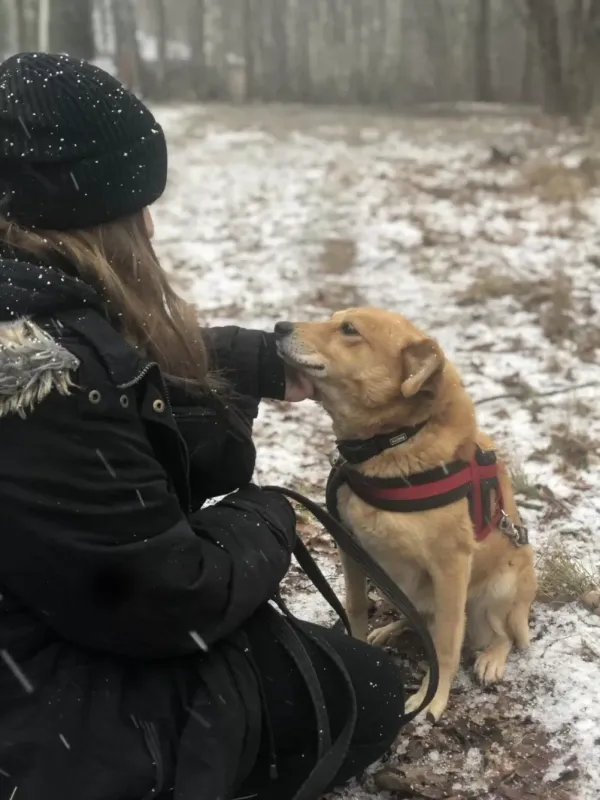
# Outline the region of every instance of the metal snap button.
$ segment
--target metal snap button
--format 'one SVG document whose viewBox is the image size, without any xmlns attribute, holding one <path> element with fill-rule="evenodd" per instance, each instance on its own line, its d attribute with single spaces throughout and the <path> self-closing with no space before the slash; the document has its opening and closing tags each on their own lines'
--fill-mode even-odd
<svg viewBox="0 0 600 800">
<path fill-rule="evenodd" d="M 96 404 L 100 403 L 101 399 L 101 393 L 97 390 L 91 390 L 88 395 L 88 399 L 92 404 Z"/>
<path fill-rule="evenodd" d="M 159 413 L 163 413 L 165 409 L 165 402 L 161 399 L 156 399 L 153 403 L 153 408 L 155 412 Z"/>
<path fill-rule="evenodd" d="M 128 408 L 129 404 L 129 399 L 127 395 L 121 395 L 120 398 L 120 405 L 124 408 Z"/>
</svg>

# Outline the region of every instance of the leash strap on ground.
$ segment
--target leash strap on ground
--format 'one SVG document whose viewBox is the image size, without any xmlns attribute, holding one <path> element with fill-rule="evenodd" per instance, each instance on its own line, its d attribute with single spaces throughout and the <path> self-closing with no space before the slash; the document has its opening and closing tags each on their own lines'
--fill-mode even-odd
<svg viewBox="0 0 600 800">
<path fill-rule="evenodd" d="M 426 694 L 420 706 L 404 718 L 405 724 L 415 718 L 433 699 L 437 691 L 439 679 L 439 667 L 434 644 L 429 632 L 420 614 L 410 600 L 385 571 L 367 552 L 341 522 L 315 502 L 292 490 L 274 486 L 267 486 L 263 490 L 277 492 L 299 503 L 307 509 L 329 533 L 341 549 L 358 564 L 384 597 L 407 619 L 411 628 L 419 637 L 424 648 L 429 667 L 429 678 Z M 312 565 L 309 569 L 314 574 L 319 573 L 317 588 L 324 583 L 327 587 L 325 597 L 339 615 L 338 607 L 342 605 L 305 547 L 302 544 L 298 550 L 304 550 L 301 556 L 306 564 L 310 558 Z M 349 628 L 347 616 L 344 611 L 341 616 L 345 626 Z M 331 603 L 330 596 L 335 597 L 335 605 Z"/>
</svg>

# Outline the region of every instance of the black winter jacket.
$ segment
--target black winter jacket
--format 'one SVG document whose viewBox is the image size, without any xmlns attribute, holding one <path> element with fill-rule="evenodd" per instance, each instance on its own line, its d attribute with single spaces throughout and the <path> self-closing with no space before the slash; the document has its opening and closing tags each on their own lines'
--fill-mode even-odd
<svg viewBox="0 0 600 800">
<path fill-rule="evenodd" d="M 260 735 L 260 685 L 244 646 L 243 623 L 260 608 L 267 624 L 276 613 L 267 607 L 288 567 L 295 536 L 295 514 L 285 499 L 250 485 L 255 455 L 251 439 L 237 426 L 232 427 L 217 403 L 189 398 L 179 389 L 167 386 L 158 368 L 129 346 L 108 322 L 92 289 L 48 266 L 20 262 L 5 252 L 0 262 L 0 740 L 0 800 L 143 800 L 174 789 L 177 800 L 223 800 L 252 767 Z M 269 334 L 225 327 L 211 330 L 208 339 L 218 366 L 225 369 L 244 399 L 239 408 L 250 424 L 262 396 L 282 397 L 284 376 Z M 201 509 L 206 499 L 239 489 L 220 502 Z"/>
</svg>

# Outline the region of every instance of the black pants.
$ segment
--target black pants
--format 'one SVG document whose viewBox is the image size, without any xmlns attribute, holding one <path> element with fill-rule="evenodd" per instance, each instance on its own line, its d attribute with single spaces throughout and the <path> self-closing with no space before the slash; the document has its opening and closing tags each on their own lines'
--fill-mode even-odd
<svg viewBox="0 0 600 800">
<path fill-rule="evenodd" d="M 234 793 L 234 798 L 252 798 L 256 800 L 290 800 L 314 765 L 316 753 L 316 731 L 315 718 L 310 696 L 290 656 L 260 624 L 250 624 L 246 629 L 254 659 L 261 675 L 277 748 L 278 779 L 269 778 L 269 756 L 265 741 L 252 773 Z M 313 634 L 326 641 L 337 653 L 343 662 L 355 688 L 357 703 L 357 721 L 354 736 L 346 759 L 333 785 L 340 786 L 383 755 L 393 742 L 400 728 L 404 707 L 401 671 L 383 651 L 357 641 L 344 634 L 317 626 L 310 626 Z M 339 676 L 328 659 L 317 646 L 304 642 L 320 681 L 329 717 L 332 736 L 338 735 L 349 711 L 344 707 L 346 694 L 339 689 Z"/>
</svg>

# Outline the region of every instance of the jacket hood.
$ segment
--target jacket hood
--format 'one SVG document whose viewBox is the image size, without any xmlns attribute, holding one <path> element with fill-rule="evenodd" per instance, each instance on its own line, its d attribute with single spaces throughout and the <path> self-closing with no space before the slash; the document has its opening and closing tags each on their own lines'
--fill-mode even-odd
<svg viewBox="0 0 600 800">
<path fill-rule="evenodd" d="M 73 383 L 71 375 L 79 367 L 79 361 L 72 353 L 56 341 L 33 320 L 49 319 L 61 311 L 100 305 L 100 297 L 83 282 L 45 264 L 19 260 L 17 254 L 0 246 L 0 417 L 15 413 L 23 417 L 29 412 L 53 390 L 68 394 Z"/>
</svg>

